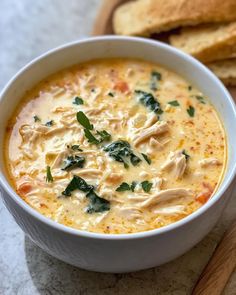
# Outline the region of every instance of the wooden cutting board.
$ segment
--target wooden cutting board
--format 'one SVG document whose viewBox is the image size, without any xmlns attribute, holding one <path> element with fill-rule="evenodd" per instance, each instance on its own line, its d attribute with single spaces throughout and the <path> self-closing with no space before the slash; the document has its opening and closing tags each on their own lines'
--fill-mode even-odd
<svg viewBox="0 0 236 295">
<path fill-rule="evenodd" d="M 92 34 L 93 36 L 106 35 L 110 35 L 114 34 L 114 32 L 112 24 L 112 20 L 113 14 L 116 8 L 120 5 L 126 2 L 128 2 L 131 0 L 103 0 L 100 10 L 95 21 Z M 236 101 L 236 87 L 229 87 L 228 89 L 230 92 L 235 101 Z"/>
</svg>

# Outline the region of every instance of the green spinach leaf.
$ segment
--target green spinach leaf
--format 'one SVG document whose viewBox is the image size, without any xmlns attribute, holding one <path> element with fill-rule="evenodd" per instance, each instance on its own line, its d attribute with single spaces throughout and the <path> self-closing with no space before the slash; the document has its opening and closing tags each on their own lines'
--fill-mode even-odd
<svg viewBox="0 0 236 295">
<path fill-rule="evenodd" d="M 89 129 L 84 129 L 84 131 L 85 137 L 89 140 L 87 141 L 93 144 L 97 144 L 96 145 L 100 143 L 99 140 L 97 140 L 95 136 L 91 133 Z"/>
<path fill-rule="evenodd" d="M 190 157 L 190 155 L 185 152 L 187 151 L 183 150 L 182 153 L 184 155 L 187 161 Z"/>
<path fill-rule="evenodd" d="M 85 158 L 84 157 L 75 155 L 76 156 L 68 156 L 64 162 L 64 164 L 62 170 L 69 171 L 76 168 L 83 168 L 85 162 Z"/>
<path fill-rule="evenodd" d="M 72 144 L 71 149 L 75 151 L 79 151 L 82 152 L 83 151 L 80 147 L 79 145 L 73 145 Z"/>
<path fill-rule="evenodd" d="M 187 108 L 187 113 L 188 113 L 190 117 L 194 117 L 195 113 L 195 108 L 190 105 L 188 109 Z"/>
<path fill-rule="evenodd" d="M 92 190 L 93 191 L 88 192 L 86 195 L 90 202 L 89 207 L 88 205 L 86 212 L 92 214 L 90 213 L 95 213 L 102 212 L 110 210 L 110 202 L 100 197 Z"/>
<path fill-rule="evenodd" d="M 146 154 L 142 153 L 141 153 L 146 162 L 150 165 L 151 164 L 151 160 Z"/>
<path fill-rule="evenodd" d="M 116 190 L 116 191 L 120 192 L 127 191 L 131 190 L 130 185 L 128 183 L 124 182 L 122 183 L 121 184 Z"/>
<path fill-rule="evenodd" d="M 127 167 L 129 166 L 127 162 L 130 161 L 133 166 L 135 166 L 142 160 L 134 154 L 129 143 L 126 141 L 122 140 L 118 140 L 110 144 L 103 149 L 105 150 L 103 151 L 108 152 L 109 156 L 115 160 L 115 161 L 123 163 L 125 168 L 129 168 Z"/>
<path fill-rule="evenodd" d="M 103 131 L 97 131 L 97 135 L 101 136 L 100 137 L 99 142 L 101 143 L 105 141 L 109 141 L 111 138 L 111 134 L 110 134 L 105 130 L 101 130 Z"/>
<path fill-rule="evenodd" d="M 51 173 L 51 170 L 50 166 L 47 166 L 46 169 L 46 182 L 53 182 L 54 178 L 53 180 L 53 177 Z"/>
<path fill-rule="evenodd" d="M 77 112 L 77 120 L 85 129 L 89 130 L 93 130 L 93 126 L 90 122 L 86 115 L 81 111 Z"/>
<path fill-rule="evenodd" d="M 149 193 L 153 185 L 151 182 L 147 181 L 143 181 L 142 183 L 141 181 L 141 185 L 144 191 L 148 193 L 148 191 Z"/>
<path fill-rule="evenodd" d="M 71 196 L 71 193 L 76 190 L 80 190 L 84 192 L 88 192 L 94 189 L 95 188 L 91 185 L 88 185 L 85 180 L 78 176 L 74 175 L 72 180 L 70 182 L 66 188 L 62 193 L 62 195 L 67 196 Z"/>
<path fill-rule="evenodd" d="M 46 121 L 45 126 L 50 127 L 54 125 L 54 121 L 52 120 L 51 120 L 47 122 Z"/>
<path fill-rule="evenodd" d="M 77 97 L 74 98 L 73 104 L 78 105 L 83 105 L 84 103 L 83 99 L 77 96 Z"/>
<path fill-rule="evenodd" d="M 135 93 L 138 100 L 145 106 L 155 113 L 159 115 L 163 113 L 163 109 L 162 111 L 160 104 L 154 97 L 151 93 L 148 93 L 144 91 L 140 90 L 135 90 Z"/>
<path fill-rule="evenodd" d="M 180 106 L 179 102 L 177 100 L 174 100 L 169 102 L 167 103 L 173 106 Z"/>
<path fill-rule="evenodd" d="M 201 95 L 196 95 L 196 98 L 200 103 L 205 104 L 206 104 L 204 97 L 200 96 Z"/>
<path fill-rule="evenodd" d="M 34 122 L 40 122 L 42 120 L 36 115 L 32 118 L 34 118 Z"/>
<path fill-rule="evenodd" d="M 162 78 L 162 75 L 160 73 L 156 71 L 152 71 L 151 73 L 151 77 L 150 88 L 151 90 L 156 91 L 158 88 L 158 80 L 159 82 Z"/>
<path fill-rule="evenodd" d="M 134 192 L 135 187 L 137 186 L 137 182 L 133 181 L 130 186 L 129 184 L 125 182 L 121 183 L 121 185 L 115 190 L 119 192 L 130 191 Z"/>
</svg>

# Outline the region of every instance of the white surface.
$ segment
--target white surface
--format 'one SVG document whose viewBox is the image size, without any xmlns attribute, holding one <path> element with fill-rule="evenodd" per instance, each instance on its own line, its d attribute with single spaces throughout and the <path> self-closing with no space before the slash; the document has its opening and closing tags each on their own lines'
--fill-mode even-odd
<svg viewBox="0 0 236 295">
<path fill-rule="evenodd" d="M 24 244 L 24 237 L 22 233 L 9 216 L 8 212 L 1 206 L 0 217 L 1 236 L 0 253 L 0 294 L 129 294 L 187 294 L 195 281 L 226 226 L 236 213 L 235 202 L 231 201 L 218 227 L 203 241 L 199 245 L 179 259 L 164 266 L 139 273 L 123 275 L 104 275 L 82 271 L 66 265 L 48 256 L 26 239 Z M 1 72 L 0 86 L 22 65 L 46 49 L 76 38 L 77 34 L 77 20 L 83 25 L 93 19 L 83 19 L 84 12 L 79 15 L 75 9 L 76 5 L 87 7 L 86 11 L 92 12 L 92 8 L 97 1 L 50 1 L 38 1 L 32 6 L 32 2 L 24 0 L 14 1 L 1 0 L 0 5 L 2 16 L 0 20 Z M 74 24 L 71 32 L 62 31 L 64 23 L 56 35 L 57 29 L 51 24 L 56 21 L 58 14 L 62 20 L 66 13 L 68 21 Z M 47 28 L 47 35 L 29 24 L 35 21 Z M 19 3 L 29 6 L 26 11 L 17 15 L 13 14 L 18 8 Z M 232 280 L 225 294 L 235 294 L 235 287 Z M 3 12 L 3 6 L 8 6 L 12 3 L 14 4 L 8 14 Z M 82 34 L 88 32 L 88 27 L 84 27 Z M 24 30 L 28 31 L 27 38 Z M 23 30 L 24 24 L 28 27 Z M 67 34 L 71 34 L 69 40 Z"/>
</svg>

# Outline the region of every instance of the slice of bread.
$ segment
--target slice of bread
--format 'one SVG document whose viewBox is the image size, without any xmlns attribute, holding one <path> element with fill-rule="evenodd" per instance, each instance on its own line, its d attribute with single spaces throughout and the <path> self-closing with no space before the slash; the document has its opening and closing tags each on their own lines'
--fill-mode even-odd
<svg viewBox="0 0 236 295">
<path fill-rule="evenodd" d="M 171 29 L 183 26 L 187 26 L 196 25 L 204 23 L 214 23 L 236 21 L 236 0 L 156 0 L 138 0 L 129 2 L 118 7 L 115 11 L 113 19 L 113 26 L 116 34 L 125 35 L 132 35 L 149 36 L 153 33 L 157 33 L 170 30 Z"/>
<path fill-rule="evenodd" d="M 231 22 L 233 23 L 223 24 L 206 25 L 202 26 L 192 27 L 182 29 L 180 34 L 170 36 L 170 43 L 174 46 L 197 58 L 203 62 L 209 62 L 222 59 L 231 58 L 236 52 L 236 22 Z"/>
<path fill-rule="evenodd" d="M 207 65 L 222 81 L 225 85 L 230 86 L 236 86 L 236 58 L 232 59 L 231 59 L 214 62 L 207 64 Z"/>
</svg>

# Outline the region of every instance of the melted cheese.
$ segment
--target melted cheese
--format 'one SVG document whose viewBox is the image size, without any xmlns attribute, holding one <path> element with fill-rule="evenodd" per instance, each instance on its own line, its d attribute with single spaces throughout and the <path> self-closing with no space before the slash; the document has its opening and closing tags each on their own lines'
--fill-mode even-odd
<svg viewBox="0 0 236 295">
<path fill-rule="evenodd" d="M 82 230 L 105 233 L 130 233 L 150 230 L 161 227 L 176 221 L 190 214 L 204 204 L 218 187 L 223 175 L 226 159 L 226 144 L 224 130 L 214 107 L 205 99 L 199 99 L 203 94 L 174 73 L 157 65 L 138 60 L 124 59 L 112 59 L 108 60 L 96 60 L 67 69 L 52 76 L 42 82 L 26 94 L 9 123 L 6 134 L 6 160 L 9 170 L 9 176 L 16 191 L 28 204 L 44 215 L 60 223 Z M 127 170 L 123 164 L 115 161 L 104 151 L 102 145 L 90 144 L 84 134 L 84 128 L 77 122 L 76 115 L 78 111 L 84 112 L 96 130 L 105 130 L 113 136 L 110 142 L 121 139 L 129 142 L 134 152 L 142 161 L 136 166 L 130 164 Z M 110 211 L 89 214 L 85 211 L 88 203 L 85 193 L 79 190 L 74 191 L 70 197 L 61 195 L 74 175 L 80 176 L 89 184 L 94 185 L 97 194 L 110 202 Z M 160 103 L 163 112 L 159 117 L 136 99 L 135 90 L 141 90 L 152 94 Z M 66 158 L 75 154 L 84 156 L 86 160 L 84 167 L 74 169 L 68 172 L 61 169 Z M 124 182 L 130 184 L 134 181 L 138 183 L 134 191 L 119 192 L 115 190 Z M 156 81 L 157 89 L 150 90 L 151 74 L 154 70 L 161 74 L 161 79 Z M 150 192 L 145 192 L 140 184 L 143 180 L 153 183 Z M 50 183 L 46 182 L 46 166 L 50 166 L 54 181 Z M 83 105 L 72 104 L 77 95 L 85 101 Z M 83 151 L 73 151 L 67 147 L 78 143 Z M 140 154 L 145 153 L 151 160 L 150 166 Z M 187 111 L 191 105 L 195 110 L 193 118 Z M 173 106 L 167 102 L 178 100 L 178 106 Z M 53 120 L 52 126 L 45 126 L 45 122 Z M 34 121 L 34 116 L 38 116 L 40 121 Z M 183 150 L 191 157 L 188 158 L 183 154 Z"/>
</svg>

